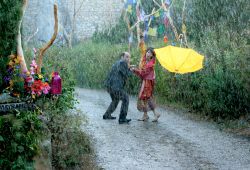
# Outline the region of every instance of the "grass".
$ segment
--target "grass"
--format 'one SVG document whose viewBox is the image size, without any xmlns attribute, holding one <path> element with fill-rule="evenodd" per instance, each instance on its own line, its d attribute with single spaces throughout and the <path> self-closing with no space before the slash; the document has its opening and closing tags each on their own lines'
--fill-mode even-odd
<svg viewBox="0 0 250 170">
<path fill-rule="evenodd" d="M 156 73 L 156 79 L 155 96 L 157 96 L 160 104 L 169 106 L 175 108 L 188 108 L 189 111 L 203 115 L 207 119 L 211 118 L 219 123 L 218 119 L 226 119 L 233 120 L 237 119 L 242 115 L 246 115 L 248 107 L 246 107 L 247 95 L 247 88 L 245 88 L 242 81 L 246 73 L 239 70 L 240 68 L 235 69 L 235 68 L 228 67 L 225 73 L 223 72 L 221 63 L 216 64 L 211 57 L 211 60 L 206 59 L 204 67 L 201 71 L 192 74 L 176 75 L 167 71 L 157 62 L 155 67 Z M 127 44 L 114 44 L 106 43 L 105 41 L 96 43 L 89 40 L 81 43 L 75 46 L 71 49 L 67 48 L 59 48 L 55 47 L 50 49 L 46 54 L 45 58 L 45 63 L 50 63 L 46 59 L 56 61 L 54 66 L 50 66 L 55 70 L 62 67 L 68 68 L 76 81 L 78 87 L 103 89 L 103 83 L 109 70 L 114 62 L 119 59 L 120 53 L 128 50 Z M 136 95 L 140 86 L 140 80 L 136 77 L 131 77 L 127 83 L 127 89 L 130 94 Z M 132 44 L 131 57 L 131 64 L 139 65 L 140 54 L 136 47 L 137 44 Z M 228 66 L 235 65 L 234 59 L 236 54 L 245 55 L 245 52 L 230 51 L 230 57 L 225 58 Z M 149 41 L 148 45 L 157 48 L 165 46 L 163 40 L 158 40 Z M 209 55 L 209 51 L 213 51 L 208 45 L 203 51 Z M 197 51 L 200 51 L 191 43 L 190 45 Z"/>
</svg>

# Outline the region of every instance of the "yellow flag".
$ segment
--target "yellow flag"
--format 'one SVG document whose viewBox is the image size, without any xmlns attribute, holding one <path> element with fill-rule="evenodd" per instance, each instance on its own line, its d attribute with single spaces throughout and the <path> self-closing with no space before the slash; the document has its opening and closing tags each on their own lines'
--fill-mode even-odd
<svg viewBox="0 0 250 170">
<path fill-rule="evenodd" d="M 186 33 L 186 28 L 185 24 L 182 24 L 182 32 L 185 33 Z"/>
<path fill-rule="evenodd" d="M 159 11 L 153 15 L 156 17 L 159 17 L 160 15 Z"/>
<path fill-rule="evenodd" d="M 152 36 L 156 36 L 157 34 L 157 28 L 153 28 L 149 27 L 148 34 L 148 35 Z"/>
<path fill-rule="evenodd" d="M 128 5 L 127 10 L 127 12 L 132 13 L 132 5 Z"/>
</svg>

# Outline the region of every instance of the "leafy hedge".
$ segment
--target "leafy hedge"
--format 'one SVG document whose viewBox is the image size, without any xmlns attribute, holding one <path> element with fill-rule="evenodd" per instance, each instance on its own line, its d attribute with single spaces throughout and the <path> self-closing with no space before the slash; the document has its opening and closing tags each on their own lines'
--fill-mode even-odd
<svg viewBox="0 0 250 170">
<path fill-rule="evenodd" d="M 58 167 L 61 169 L 66 168 L 75 164 L 82 164 L 82 156 L 91 152 L 90 143 L 87 136 L 81 131 L 80 126 L 82 122 L 75 123 L 75 120 L 80 120 L 79 117 L 68 111 L 74 110 L 74 105 L 76 101 L 74 97 L 74 82 L 72 79 L 72 74 L 66 66 L 67 64 L 58 58 L 54 59 L 59 55 L 45 59 L 44 65 L 47 77 L 55 70 L 59 72 L 63 80 L 63 88 L 62 93 L 59 97 L 51 96 L 41 96 L 34 101 L 37 107 L 34 111 L 16 110 L 11 112 L 1 113 L 0 120 L 0 169 L 6 170 L 13 169 L 34 169 L 35 162 L 34 158 L 39 155 L 43 149 L 41 143 L 45 140 L 50 140 L 52 148 L 52 164 L 53 168 Z M 18 21 L 20 20 L 21 4 L 24 0 L 11 1 L 13 0 L 5 0 L 0 2 L 0 96 L 7 85 L 3 82 L 4 78 L 7 73 L 7 64 L 9 60 L 8 56 L 12 54 L 16 56 L 16 40 Z M 25 55 L 27 62 L 31 61 L 31 49 L 25 49 Z M 16 90 L 23 90 L 23 86 L 19 86 Z M 64 138 L 67 133 L 71 137 Z M 68 144 L 66 149 L 64 143 Z M 45 130 L 49 128 L 49 132 Z M 47 156 L 50 157 L 49 152 Z"/>
<path fill-rule="evenodd" d="M 18 112 L 14 114 L 10 114 L 0 117 L 0 169 L 32 169 L 34 162 L 33 157 L 39 153 L 39 141 L 38 139 L 41 134 L 42 124 L 38 117 L 37 111 L 33 112 L 31 111 L 27 112 Z"/>
</svg>

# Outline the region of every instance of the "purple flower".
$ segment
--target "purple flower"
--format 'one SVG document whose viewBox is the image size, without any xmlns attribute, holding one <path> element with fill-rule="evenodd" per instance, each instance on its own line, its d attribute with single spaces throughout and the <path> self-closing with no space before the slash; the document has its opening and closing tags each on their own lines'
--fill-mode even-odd
<svg viewBox="0 0 250 170">
<path fill-rule="evenodd" d="M 5 76 L 4 79 L 4 80 L 7 84 L 11 79 L 10 77 Z"/>
</svg>

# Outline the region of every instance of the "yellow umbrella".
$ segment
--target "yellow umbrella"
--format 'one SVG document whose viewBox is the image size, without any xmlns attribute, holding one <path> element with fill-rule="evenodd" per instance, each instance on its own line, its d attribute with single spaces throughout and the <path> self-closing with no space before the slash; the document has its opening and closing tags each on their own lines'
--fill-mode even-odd
<svg viewBox="0 0 250 170">
<path fill-rule="evenodd" d="M 171 72 L 179 73 L 181 74 L 198 71 L 199 70 L 202 68 L 203 68 L 203 64 L 204 56 L 201 55 L 192 49 L 183 48 L 172 46 L 166 46 L 168 47 L 158 48 L 160 49 L 155 49 L 156 55 L 157 58 L 161 65 L 165 68 Z"/>
</svg>

